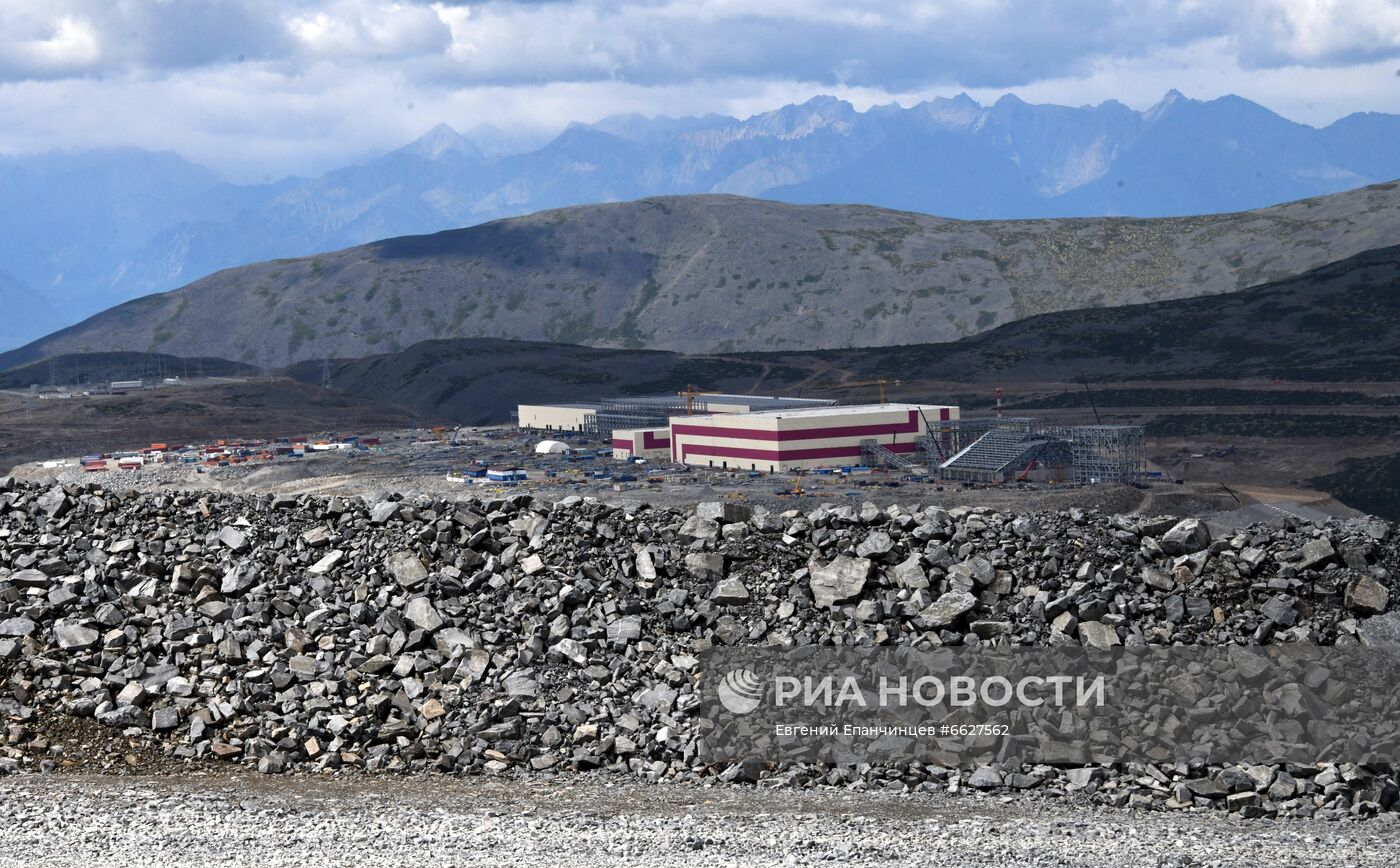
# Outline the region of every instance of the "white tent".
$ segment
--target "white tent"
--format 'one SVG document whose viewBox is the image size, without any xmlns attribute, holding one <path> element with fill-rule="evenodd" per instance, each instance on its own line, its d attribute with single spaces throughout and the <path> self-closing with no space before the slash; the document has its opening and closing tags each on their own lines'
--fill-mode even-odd
<svg viewBox="0 0 1400 868">
<path fill-rule="evenodd" d="M 569 446 L 561 441 L 553 440 L 543 440 L 535 446 L 535 450 L 536 454 L 562 454 L 571 451 Z"/>
</svg>

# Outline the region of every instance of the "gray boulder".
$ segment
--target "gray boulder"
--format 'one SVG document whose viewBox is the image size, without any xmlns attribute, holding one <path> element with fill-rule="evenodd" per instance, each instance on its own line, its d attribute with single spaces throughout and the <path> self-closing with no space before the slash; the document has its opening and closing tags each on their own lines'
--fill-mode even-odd
<svg viewBox="0 0 1400 868">
<path fill-rule="evenodd" d="M 14 617 L 0 621 L 0 637 L 22 638 L 33 633 L 38 626 L 34 621 L 25 617 Z"/>
<path fill-rule="evenodd" d="M 94 629 L 77 624 L 67 623 L 56 623 L 53 628 L 54 638 L 60 648 L 67 650 L 74 650 L 85 649 L 96 645 L 100 637 L 99 633 Z"/>
<path fill-rule="evenodd" d="M 1078 629 L 1081 644 L 1085 647 L 1104 649 L 1119 646 L 1121 642 L 1115 629 L 1110 625 L 1099 621 L 1092 620 L 1079 622 Z"/>
<path fill-rule="evenodd" d="M 978 600 L 970 592 L 955 589 L 945 593 L 936 600 L 919 612 L 919 618 L 933 627 L 943 627 L 951 625 L 965 614 L 974 610 L 978 604 Z"/>
<path fill-rule="evenodd" d="M 694 576 L 702 581 L 713 582 L 725 577 L 725 560 L 723 555 L 712 552 L 694 552 L 687 555 L 685 559 L 686 569 Z"/>
<path fill-rule="evenodd" d="M 840 602 L 852 599 L 860 595 L 872 568 L 871 560 L 840 555 L 828 563 L 812 567 L 810 585 L 816 607 L 829 608 Z"/>
<path fill-rule="evenodd" d="M 426 597 L 418 597 L 409 601 L 404 610 L 404 617 L 409 621 L 426 632 L 431 633 L 443 626 L 444 620 Z"/>
<path fill-rule="evenodd" d="M 1211 534 L 1205 522 L 1195 518 L 1188 518 L 1178 522 L 1164 534 L 1160 542 L 1161 550 L 1169 556 L 1193 554 L 1207 548 L 1211 542 Z"/>
<path fill-rule="evenodd" d="M 720 605 L 735 605 L 745 603 L 750 599 L 750 594 L 746 586 L 737 579 L 728 579 L 719 582 L 712 593 L 710 599 Z"/>
<path fill-rule="evenodd" d="M 748 521 L 752 516 L 753 512 L 751 508 L 741 504 L 725 501 L 699 502 L 696 507 L 695 514 L 699 518 L 711 520 L 724 524 Z"/>
<path fill-rule="evenodd" d="M 1337 559 L 1337 553 L 1329 539 L 1319 538 L 1308 542 L 1301 547 L 1298 568 L 1304 570 L 1315 570 Z"/>
<path fill-rule="evenodd" d="M 412 552 L 399 552 L 390 556 L 386 561 L 386 566 L 390 573 L 400 585 L 406 588 L 412 588 L 423 582 L 428 576 L 428 571 L 420 558 Z"/>
<path fill-rule="evenodd" d="M 1349 611 L 1361 615 L 1375 615 L 1383 613 L 1387 608 L 1390 594 L 1388 588 L 1371 575 L 1361 574 L 1353 578 L 1346 586 L 1344 596 L 1344 604 Z"/>
</svg>

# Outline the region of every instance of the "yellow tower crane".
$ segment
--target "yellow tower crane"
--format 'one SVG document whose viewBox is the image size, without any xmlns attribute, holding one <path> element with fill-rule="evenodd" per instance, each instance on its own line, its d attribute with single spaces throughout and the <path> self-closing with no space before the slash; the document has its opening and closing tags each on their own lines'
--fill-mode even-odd
<svg viewBox="0 0 1400 868">
<path fill-rule="evenodd" d="M 715 392 L 698 391 L 693 385 L 687 385 L 686 390 L 675 393 L 679 396 L 686 398 L 686 411 L 687 415 L 693 415 L 694 398 L 709 395 L 717 395 L 723 393 Z"/>
</svg>

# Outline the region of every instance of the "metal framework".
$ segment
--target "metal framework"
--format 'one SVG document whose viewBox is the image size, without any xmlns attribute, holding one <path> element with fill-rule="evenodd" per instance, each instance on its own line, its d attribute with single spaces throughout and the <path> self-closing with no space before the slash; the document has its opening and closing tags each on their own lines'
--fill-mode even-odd
<svg viewBox="0 0 1400 868">
<path fill-rule="evenodd" d="M 957 481 L 986 482 L 1003 481 L 1031 462 L 1060 464 L 1068 460 L 1072 467 L 1070 480 L 1076 484 L 1136 483 L 1144 476 L 1146 467 L 1144 430 L 1141 426 L 1109 425 L 1058 427 L 1042 426 L 1032 417 L 983 417 L 939 423 L 939 428 L 920 441 L 931 463 L 938 465 L 940 478 Z"/>
<path fill-rule="evenodd" d="M 671 417 L 687 415 L 688 409 L 686 396 L 667 396 L 619 398 L 606 399 L 600 403 L 596 412 L 585 420 L 583 430 L 584 435 L 597 440 L 610 440 L 614 430 L 666 427 Z M 689 401 L 689 412 L 697 414 L 708 412 L 708 407 L 704 396 L 696 394 Z"/>
<path fill-rule="evenodd" d="M 901 469 L 911 469 L 919 466 L 921 462 L 918 458 L 919 453 L 905 454 L 896 453 L 886 447 L 873 438 L 861 439 L 862 461 L 871 466 L 878 466 L 895 467 Z"/>
<path fill-rule="evenodd" d="M 962 419 L 925 421 L 926 432 L 919 440 L 919 448 L 927 455 L 930 466 L 939 465 L 976 442 L 991 430 L 1031 433 L 1036 430 L 1036 420 L 1032 417 L 972 417 Z"/>
<path fill-rule="evenodd" d="M 1144 476 L 1146 465 L 1144 430 L 1142 426 L 1124 425 L 1094 425 L 1045 430 L 1048 433 L 1070 442 L 1073 465 L 1073 481 L 1077 484 L 1136 483 Z"/>
<path fill-rule="evenodd" d="M 1038 455 L 1052 441 L 1045 436 L 1021 431 L 1007 431 L 992 429 L 940 465 L 939 474 L 941 478 L 956 481 L 979 482 L 999 482 L 1023 467 L 1028 456 Z"/>
</svg>

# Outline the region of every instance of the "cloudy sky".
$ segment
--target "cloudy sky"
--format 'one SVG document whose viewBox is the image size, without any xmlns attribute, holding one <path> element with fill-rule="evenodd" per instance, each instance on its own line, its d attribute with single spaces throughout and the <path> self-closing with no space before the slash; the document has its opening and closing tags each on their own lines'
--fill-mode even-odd
<svg viewBox="0 0 1400 868">
<path fill-rule="evenodd" d="M 1172 87 L 1199 99 L 1237 92 L 1296 120 L 1321 126 L 1353 111 L 1400 112 L 1400 0 L 855 0 L 535 0 L 531 2 L 388 2 L 384 0 L 0 0 L 0 154 L 115 144 L 171 149 L 240 180 L 315 172 L 399 146 L 440 121 L 463 131 L 486 124 L 527 138 L 620 112 L 673 115 L 715 112 L 745 116 L 825 92 L 843 97 L 861 107 L 967 92 L 986 103 L 1009 91 L 1031 101 L 1080 105 L 1112 98 L 1146 109 Z"/>
</svg>

